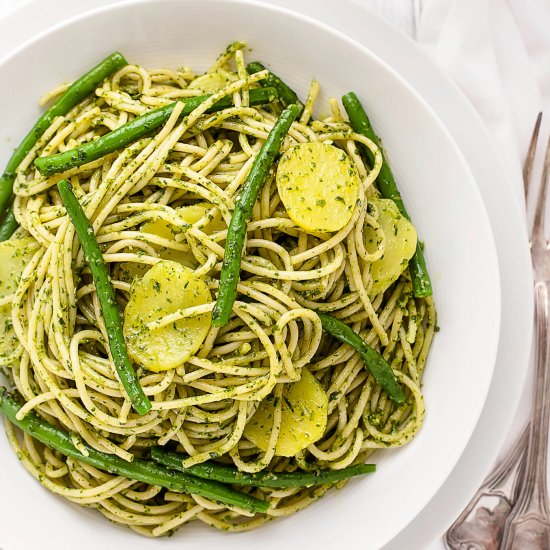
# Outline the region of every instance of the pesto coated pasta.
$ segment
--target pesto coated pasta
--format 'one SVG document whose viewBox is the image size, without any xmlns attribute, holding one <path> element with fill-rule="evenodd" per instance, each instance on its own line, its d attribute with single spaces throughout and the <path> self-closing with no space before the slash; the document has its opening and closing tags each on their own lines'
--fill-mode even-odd
<svg viewBox="0 0 550 550">
<path fill-rule="evenodd" d="M 381 196 L 375 182 L 384 159 L 376 143 L 353 129 L 343 116 L 336 100 L 316 106 L 320 86 L 314 80 L 300 117 L 291 124 L 247 222 L 236 296 L 228 323 L 215 327 L 212 322 L 232 217 L 252 167 L 285 105 L 280 98 L 251 106 L 250 95 L 262 86 L 266 70 L 247 74 L 243 43 L 232 44 L 205 74 L 197 76 L 189 67 L 148 69 L 130 63 L 117 70 L 64 116 L 57 116 L 16 169 L 13 211 L 20 228 L 0 246 L 0 366 L 23 401 L 18 419 L 31 413 L 70 433 L 74 446 L 85 456 L 87 447 L 128 460 L 149 459 L 152 446 L 181 453 L 183 468 L 211 461 L 248 473 L 341 470 L 411 441 L 420 428 L 425 413 L 421 382 L 437 320 L 432 297 L 415 297 L 407 265 L 417 247 L 417 231 L 390 199 Z M 29 472 L 51 491 L 81 505 L 93 507 L 109 519 L 150 537 L 166 535 L 193 519 L 231 531 L 248 530 L 274 518 L 299 511 L 342 482 L 287 488 L 245 486 L 238 489 L 270 504 L 266 513 L 257 513 L 194 494 L 181 493 L 105 471 L 49 448 L 5 421 L 10 443 Z M 87 259 L 56 186 L 61 179 L 68 180 L 91 225 L 107 267 L 123 322 L 124 343 L 151 409 L 141 416 L 134 409 L 114 367 L 102 310 Z M 59 173 L 41 174 L 33 162 L 94 141 L 145 114 L 176 102 L 165 122 L 154 131 L 100 157 Z M 382 358 L 404 399 L 395 399 L 357 350 L 325 331 L 318 312 L 343 322 Z M 184 116 L 185 99 L 208 96 Z M 65 91 L 62 85 L 43 99 L 46 103 Z M 228 97 L 233 101 L 220 108 L 217 102 Z M 374 160 L 368 163 L 363 147 Z"/>
</svg>

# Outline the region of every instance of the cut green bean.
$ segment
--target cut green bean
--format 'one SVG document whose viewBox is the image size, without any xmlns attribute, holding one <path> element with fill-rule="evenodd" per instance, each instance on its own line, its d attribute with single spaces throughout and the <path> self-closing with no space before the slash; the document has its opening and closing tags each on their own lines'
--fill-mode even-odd
<svg viewBox="0 0 550 550">
<path fill-rule="evenodd" d="M 151 404 L 145 395 L 129 358 L 123 333 L 121 316 L 115 298 L 115 293 L 106 264 L 94 234 L 93 229 L 72 189 L 70 183 L 66 180 L 61 180 L 57 185 L 62 201 L 73 224 L 79 239 L 92 275 L 104 320 L 109 342 L 109 346 L 116 371 L 123 386 L 135 410 L 142 415 L 148 412 L 151 408 Z"/>
<path fill-rule="evenodd" d="M 304 107 L 297 95 L 282 79 L 270 71 L 267 77 L 263 81 L 268 86 L 274 88 L 277 92 L 278 97 L 284 107 L 293 104 L 298 105 L 301 111 Z M 257 61 L 247 64 L 247 72 L 250 74 L 254 74 L 267 69 L 264 65 Z"/>
<path fill-rule="evenodd" d="M 42 175 L 50 175 L 66 171 L 70 169 L 93 161 L 124 147 L 154 131 L 167 121 L 178 101 L 170 104 L 151 111 L 137 117 L 112 131 L 107 133 L 95 140 L 87 142 L 73 149 L 45 157 L 36 158 L 35 165 Z M 258 88 L 250 91 L 249 100 L 251 105 L 256 105 L 269 103 L 277 97 L 276 92 L 273 88 Z M 185 103 L 180 117 L 188 115 L 202 103 L 210 97 L 210 95 L 203 95 L 190 98 L 180 102 Z M 225 97 L 214 104 L 207 112 L 211 113 L 233 106 L 232 97 Z"/>
<path fill-rule="evenodd" d="M 378 138 L 362 105 L 354 92 L 349 92 L 342 97 L 342 102 L 349 118 L 350 123 L 354 131 L 370 139 L 380 148 L 383 159 L 383 163 L 376 181 L 379 190 L 383 197 L 393 200 L 404 217 L 411 220 L 398 189 L 392 172 Z M 424 256 L 420 243 L 417 243 L 416 251 L 409 263 L 409 269 L 411 277 L 414 296 L 420 297 L 432 296 L 432 284 L 428 273 Z M 372 167 L 374 161 L 374 157 L 371 151 L 366 147 L 361 147 Z"/>
<path fill-rule="evenodd" d="M 119 52 L 115 52 L 73 83 L 39 119 L 14 152 L 8 162 L 4 172 L 0 178 L 0 216 L 6 209 L 11 196 L 17 168 L 22 161 L 50 125 L 55 117 L 65 115 L 75 106 L 87 96 L 93 92 L 96 88 L 106 77 L 127 64 L 126 59 Z"/>
<path fill-rule="evenodd" d="M 3 220 L 0 225 L 0 242 L 7 240 L 11 237 L 18 227 L 18 224 L 13 211 L 13 208 L 9 207 L 7 211 Z"/>
<path fill-rule="evenodd" d="M 269 503 L 253 496 L 233 489 L 219 482 L 207 480 L 171 470 L 153 462 L 141 459 L 135 459 L 130 462 L 115 455 L 98 451 L 84 442 L 79 443 L 87 451 L 85 455 L 76 448 L 70 435 L 40 418 L 32 412 L 28 414 L 21 420 L 17 420 L 17 414 L 21 407 L 17 400 L 10 396 L 5 388 L 0 387 L 0 411 L 9 421 L 22 430 L 51 449 L 58 451 L 64 455 L 104 471 L 148 484 L 160 486 L 175 492 L 200 495 L 226 505 L 235 506 L 257 513 L 265 513 L 269 507 Z"/>
<path fill-rule="evenodd" d="M 237 288 L 240 278 L 240 266 L 247 225 L 251 218 L 254 205 L 261 189 L 265 183 L 270 169 L 278 153 L 283 140 L 287 134 L 293 121 L 297 118 L 301 110 L 299 106 L 293 104 L 286 107 L 274 125 L 256 158 L 238 197 L 230 222 L 226 239 L 225 252 L 221 271 L 218 296 L 212 315 L 212 326 L 223 326 L 229 321 L 233 305 L 236 298 Z"/>
<path fill-rule="evenodd" d="M 322 324 L 323 330 L 344 343 L 349 345 L 357 351 L 361 357 L 367 368 L 371 373 L 376 381 L 387 393 L 394 402 L 401 404 L 405 401 L 403 391 L 396 378 L 391 368 L 381 355 L 372 348 L 350 327 L 339 320 L 325 313 L 317 312 Z"/>
<path fill-rule="evenodd" d="M 223 483 L 248 486 L 280 488 L 305 487 L 340 481 L 364 474 L 375 472 L 377 467 L 373 464 L 361 464 L 338 470 L 325 470 L 290 472 L 261 472 L 252 474 L 243 472 L 233 467 L 221 465 L 210 461 L 185 468 L 182 463 L 185 456 L 178 453 L 166 451 L 158 447 L 153 447 L 151 451 L 151 458 L 156 462 L 168 468 L 180 471 L 200 478 L 219 481 Z"/>
</svg>

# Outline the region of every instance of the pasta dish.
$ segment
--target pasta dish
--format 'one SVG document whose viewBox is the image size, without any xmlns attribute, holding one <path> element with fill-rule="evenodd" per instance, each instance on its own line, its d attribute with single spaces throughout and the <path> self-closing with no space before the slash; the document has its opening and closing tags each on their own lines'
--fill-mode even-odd
<svg viewBox="0 0 550 550">
<path fill-rule="evenodd" d="M 145 69 L 114 53 L 70 86 L 61 85 L 42 99 L 49 107 L 13 155 L 0 181 L 0 365 L 5 375 L 0 402 L 9 441 L 25 468 L 47 489 L 148 537 L 166 535 L 193 519 L 231 532 L 250 529 L 277 517 L 297 512 L 349 479 L 376 470 L 368 460 L 409 442 L 420 429 L 425 411 L 420 384 L 437 321 L 421 244 L 403 203 L 384 152 L 364 110 L 354 92 L 319 105 L 320 84 L 313 80 L 304 103 L 281 79 L 258 62 L 246 63 L 243 43 L 234 43 L 199 77 L 189 67 Z"/>
</svg>

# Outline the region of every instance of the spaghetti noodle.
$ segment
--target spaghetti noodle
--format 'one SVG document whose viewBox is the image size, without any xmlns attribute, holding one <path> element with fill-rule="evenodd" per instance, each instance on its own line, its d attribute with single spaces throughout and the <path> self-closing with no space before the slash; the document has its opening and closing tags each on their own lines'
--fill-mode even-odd
<svg viewBox="0 0 550 550">
<path fill-rule="evenodd" d="M 117 128 L 153 108 L 205 93 L 215 94 L 190 114 L 180 119 L 183 103 L 178 103 L 162 129 L 118 151 L 64 173 L 90 220 L 106 261 L 121 312 L 128 306 L 136 287 L 156 266 L 181 264 L 203 281 L 214 299 L 218 288 L 227 229 L 240 190 L 281 109 L 279 103 L 250 107 L 249 90 L 258 86 L 265 72 L 247 75 L 242 46 L 237 44 L 220 57 L 206 75 L 197 77 L 189 68 L 148 70 L 136 65 L 125 65 L 65 116 L 57 117 L 16 170 L 14 211 L 20 227 L 12 239 L 26 241 L 28 258 L 18 285 L 0 301 L 19 344 L 0 358 L 0 364 L 25 402 L 19 413 L 20 419 L 31 411 L 71 433 L 74 445 L 85 453 L 83 443 L 126 460 L 147 456 L 151 446 L 166 445 L 185 453 L 184 467 L 214 459 L 245 472 L 337 469 L 363 462 L 375 451 L 400 446 L 412 439 L 422 424 L 424 405 L 420 385 L 436 323 L 432 298 L 414 298 L 408 272 L 402 264 L 395 280 L 373 296 L 372 264 L 384 256 L 389 236 L 384 234 L 384 208 L 375 184 L 382 157 L 374 142 L 355 132 L 343 118 L 335 99 L 330 102 L 331 115 L 323 120 L 311 120 L 319 85 L 314 81 L 300 120 L 293 123 L 281 148 L 283 155 L 298 145 L 317 142 L 334 146 L 350 161 L 359 181 L 357 198 L 342 229 L 330 232 L 303 229 L 284 205 L 273 169 L 256 203 L 247 231 L 239 284 L 230 322 L 222 327 L 209 327 L 199 349 L 174 368 L 138 368 L 137 375 L 153 409 L 142 416 L 133 411 L 113 368 L 97 294 L 80 244 L 55 187 L 61 175 L 43 176 L 33 166 L 35 158 L 69 150 Z M 336 484 L 297 488 L 246 487 L 246 491 L 270 503 L 268 513 L 257 515 L 194 495 L 181 494 L 103 471 L 53 451 L 5 422 L 9 440 L 25 467 L 49 490 L 79 504 L 96 508 L 107 518 L 148 536 L 166 535 L 192 519 L 229 531 L 245 530 L 307 507 Z M 303 378 L 305 368 L 316 380 L 327 402 L 322 436 L 290 457 L 278 451 L 286 390 Z M 393 402 L 372 377 L 357 352 L 324 332 L 317 311 L 327 313 L 344 322 L 388 362 L 406 397 L 402 405 Z M 148 335 L 176 323 L 209 315 L 214 304 L 209 300 L 148 319 L 143 328 Z M 261 404 L 269 401 L 273 413 L 261 447 L 249 427 Z M 212 114 L 205 113 L 220 97 L 233 96 L 233 106 Z M 367 146 L 377 160 L 371 170 L 362 158 L 358 145 Z M 46 97 L 47 102 L 63 91 L 61 86 Z"/>
</svg>

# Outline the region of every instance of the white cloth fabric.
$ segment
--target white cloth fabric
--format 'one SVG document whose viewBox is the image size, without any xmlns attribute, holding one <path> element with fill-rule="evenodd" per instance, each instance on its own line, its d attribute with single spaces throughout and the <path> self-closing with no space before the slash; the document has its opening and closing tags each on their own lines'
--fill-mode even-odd
<svg viewBox="0 0 550 550">
<path fill-rule="evenodd" d="M 15 0 L 0 0 L 0 16 L 6 14 L 17 6 L 21 3 L 21 1 Z"/>
<path fill-rule="evenodd" d="M 521 168 L 537 113 L 546 107 L 547 115 L 546 128 L 550 128 L 550 34 L 547 29 L 550 18 L 550 2 L 543 0 L 422 0 L 417 32 L 417 40 L 433 57 L 440 66 L 454 79 L 477 109 L 492 133 L 511 173 L 517 182 L 518 197 L 523 198 L 521 182 Z"/>
<path fill-rule="evenodd" d="M 421 6 L 416 38 L 434 59 L 455 81 L 476 108 L 490 130 L 515 182 L 518 199 L 524 201 L 522 167 L 537 114 L 543 111 L 543 122 L 531 187 L 538 187 L 542 166 L 543 152 L 550 129 L 550 33 L 546 30 L 550 17 L 550 2 L 543 0 L 419 0 Z M 514 422 L 501 453 L 501 459 L 510 450 L 523 428 L 530 412 L 532 401 L 533 364 Z M 443 540 L 433 542 L 427 550 L 443 549 Z M 532 214 L 535 193 L 532 194 L 528 210 Z"/>
</svg>

